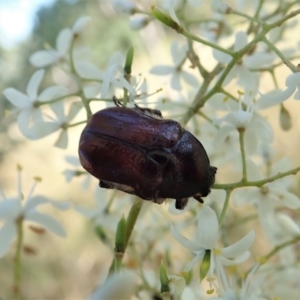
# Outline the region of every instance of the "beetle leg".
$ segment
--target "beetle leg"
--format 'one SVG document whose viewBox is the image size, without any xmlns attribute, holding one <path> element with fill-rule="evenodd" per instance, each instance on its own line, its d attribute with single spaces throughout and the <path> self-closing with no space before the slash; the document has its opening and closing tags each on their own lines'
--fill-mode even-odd
<svg viewBox="0 0 300 300">
<path fill-rule="evenodd" d="M 162 119 L 163 117 L 161 111 L 155 109 L 143 108 L 139 106 L 136 104 L 134 104 L 135 108 L 143 113 L 147 115 L 155 118 L 155 117 L 159 119 Z"/>
<path fill-rule="evenodd" d="M 114 187 L 115 186 L 111 183 L 106 181 L 100 180 L 99 183 L 99 187 L 109 189 L 113 189 Z"/>
<path fill-rule="evenodd" d="M 124 107 L 122 103 L 114 96 L 113 97 L 113 101 L 117 107 Z"/>
<path fill-rule="evenodd" d="M 161 204 L 165 201 L 165 198 L 156 198 L 152 200 L 154 203 Z"/>
<path fill-rule="evenodd" d="M 201 196 L 196 194 L 196 195 L 193 196 L 194 199 L 201 203 L 204 203 L 203 198 L 202 200 Z"/>
<path fill-rule="evenodd" d="M 181 210 L 183 210 L 187 204 L 188 202 L 188 198 L 182 198 L 180 199 L 176 199 L 175 202 L 175 208 Z"/>
</svg>

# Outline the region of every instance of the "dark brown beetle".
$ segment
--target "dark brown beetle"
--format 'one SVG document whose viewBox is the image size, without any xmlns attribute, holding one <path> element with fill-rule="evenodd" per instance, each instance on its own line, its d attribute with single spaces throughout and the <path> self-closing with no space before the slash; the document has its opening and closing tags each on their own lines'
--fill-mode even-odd
<svg viewBox="0 0 300 300">
<path fill-rule="evenodd" d="M 210 188 L 214 182 L 217 168 L 210 166 L 210 161 L 202 144 L 189 132 L 184 130 L 179 123 L 173 120 L 167 120 L 163 119 L 160 111 L 147 109 L 136 106 L 132 108 L 123 107 L 119 102 L 115 101 L 117 107 L 106 108 L 95 113 L 82 132 L 79 147 L 79 155 L 82 166 L 90 173 L 100 180 L 99 187 L 116 189 L 138 196 L 143 199 L 152 201 L 161 204 L 167 197 L 176 199 L 175 207 L 182 210 L 186 205 L 189 197 L 193 197 L 198 201 L 203 203 L 202 197 L 207 196 L 210 192 Z"/>
</svg>

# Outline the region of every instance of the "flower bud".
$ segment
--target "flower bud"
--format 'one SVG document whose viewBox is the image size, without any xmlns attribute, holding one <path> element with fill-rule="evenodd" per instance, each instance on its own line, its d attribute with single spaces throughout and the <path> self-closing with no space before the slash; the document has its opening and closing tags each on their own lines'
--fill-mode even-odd
<svg viewBox="0 0 300 300">
<path fill-rule="evenodd" d="M 291 118 L 289 112 L 284 106 L 282 103 L 280 111 L 280 125 L 282 129 L 286 131 L 290 129 L 291 129 L 292 124 L 291 123 Z"/>
<path fill-rule="evenodd" d="M 153 16 L 160 21 L 169 27 L 170 27 L 178 31 L 182 30 L 181 26 L 177 23 L 167 14 L 162 11 L 163 10 L 158 9 L 154 6 L 151 7 Z"/>
<path fill-rule="evenodd" d="M 119 252 L 123 253 L 125 252 L 126 238 L 126 221 L 123 215 L 117 226 L 116 234 L 115 239 L 115 252 Z"/>
<path fill-rule="evenodd" d="M 167 274 L 165 266 L 161 262 L 160 269 L 160 277 L 161 289 L 161 293 L 170 292 L 169 284 L 169 280 Z"/>
<path fill-rule="evenodd" d="M 210 260 L 211 252 L 210 250 L 206 250 L 204 255 L 200 269 L 200 281 L 202 281 L 206 276 L 210 267 Z"/>
</svg>

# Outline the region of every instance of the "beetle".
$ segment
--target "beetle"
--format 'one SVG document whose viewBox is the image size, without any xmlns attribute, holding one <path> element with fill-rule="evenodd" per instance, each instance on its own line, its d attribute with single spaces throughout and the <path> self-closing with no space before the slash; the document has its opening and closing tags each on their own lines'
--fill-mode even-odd
<svg viewBox="0 0 300 300">
<path fill-rule="evenodd" d="M 103 188 L 120 190 L 127 193 L 136 195 L 145 200 L 149 200 L 159 204 L 163 203 L 168 198 L 175 199 L 175 208 L 184 209 L 190 196 L 203 204 L 202 198 L 208 195 L 215 180 L 216 167 L 210 166 L 210 162 L 206 152 L 200 141 L 188 131 L 186 131 L 176 120 L 163 119 L 161 111 L 152 109 L 142 108 L 136 105 L 132 108 L 123 107 L 121 103 L 114 99 L 116 106 L 100 110 L 93 115 L 82 132 L 79 143 L 79 156 L 82 167 L 99 180 L 99 186 Z"/>
</svg>

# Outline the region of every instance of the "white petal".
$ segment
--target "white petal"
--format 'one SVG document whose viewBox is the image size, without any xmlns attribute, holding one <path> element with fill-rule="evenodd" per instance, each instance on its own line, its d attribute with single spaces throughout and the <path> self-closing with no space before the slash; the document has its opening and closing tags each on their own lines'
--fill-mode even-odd
<svg viewBox="0 0 300 300">
<path fill-rule="evenodd" d="M 225 86 L 231 82 L 237 75 L 238 77 L 237 69 L 238 71 L 238 67 L 236 64 L 229 72 L 226 77 L 223 83 L 224 87 Z M 220 75 L 223 75 L 221 74 L 225 71 L 222 71 Z"/>
<path fill-rule="evenodd" d="M 174 41 L 171 46 L 171 52 L 172 58 L 174 65 L 178 65 L 178 64 L 182 63 L 183 59 L 185 59 L 186 55 L 186 54 L 188 51 L 188 45 L 186 44 L 180 45 L 180 43 L 176 41 Z"/>
<path fill-rule="evenodd" d="M 73 165 L 76 166 L 81 166 L 79 159 L 77 156 L 71 156 L 69 155 L 65 157 L 65 159 L 68 163 Z"/>
<path fill-rule="evenodd" d="M 44 67 L 52 64 L 58 60 L 59 59 L 59 55 L 57 51 L 53 50 L 43 50 L 33 53 L 30 57 L 30 62 L 33 66 L 38 67 Z"/>
<path fill-rule="evenodd" d="M 199 250 L 197 254 L 192 261 L 188 263 L 184 269 L 184 272 L 187 272 L 191 270 L 200 260 L 202 260 L 203 257 L 205 253 L 205 249 Z"/>
<path fill-rule="evenodd" d="M 215 49 L 213 49 L 213 57 L 219 62 L 228 64 L 226 63 L 229 63 L 232 59 L 232 57 L 230 55 Z"/>
<path fill-rule="evenodd" d="M 277 200 L 279 203 L 292 209 L 298 209 L 300 206 L 300 200 L 296 195 L 289 192 L 289 191 L 278 188 L 272 187 L 272 191 L 271 189 L 272 194 L 275 194 L 275 196 L 277 199 Z"/>
<path fill-rule="evenodd" d="M 57 147 L 62 149 L 66 149 L 68 145 L 68 135 L 67 130 L 65 130 L 63 129 L 60 134 L 57 140 L 54 145 Z"/>
<path fill-rule="evenodd" d="M 41 110 L 38 108 L 29 108 L 22 110 L 18 116 L 17 120 L 20 131 L 24 134 L 24 131 L 29 128 L 30 124 L 32 123 L 34 124 L 38 122 L 43 122 L 43 118 Z"/>
<path fill-rule="evenodd" d="M 199 214 L 198 218 L 197 233 L 198 240 L 200 245 L 205 249 L 212 249 L 215 247 L 218 236 L 219 225 L 217 216 L 214 210 L 212 210 L 209 206 L 205 206 L 201 211 Z"/>
<path fill-rule="evenodd" d="M 60 128 L 60 124 L 52 122 L 39 122 L 29 128 L 23 128 L 21 129 L 19 125 L 20 130 L 24 136 L 28 138 L 28 139 L 35 140 L 42 138 L 56 131 Z"/>
<path fill-rule="evenodd" d="M 90 300 L 98 300 L 103 299 L 107 300 L 126 299 L 131 299 L 136 291 L 138 281 L 137 280 L 136 276 L 132 271 L 123 270 L 119 273 L 114 273 L 108 277 L 108 278 L 102 286 L 96 290 L 90 298 Z"/>
<path fill-rule="evenodd" d="M 256 105 L 257 108 L 260 109 L 264 109 L 278 104 L 281 103 L 286 100 L 295 92 L 295 88 L 293 87 L 288 87 L 287 89 L 279 93 L 274 94 L 274 93 L 267 94 L 265 95 L 261 95 L 261 97 L 258 101 Z"/>
<path fill-rule="evenodd" d="M 69 93 L 68 89 L 62 86 L 52 86 L 47 88 L 40 93 L 38 97 L 38 100 L 44 102 L 48 101 L 65 96 Z"/>
<path fill-rule="evenodd" d="M 7 252 L 16 234 L 16 229 L 15 222 L 13 221 L 8 221 L 4 223 L 0 230 L 0 258 L 4 256 Z"/>
<path fill-rule="evenodd" d="M 235 206 L 238 207 L 239 207 L 245 204 L 252 204 L 256 202 L 261 200 L 258 198 L 260 195 L 260 189 L 256 188 L 248 188 L 250 189 L 241 188 L 239 189 L 235 190 L 232 195 L 232 200 Z"/>
<path fill-rule="evenodd" d="M 74 209 L 78 212 L 86 217 L 86 218 L 91 219 L 92 219 L 100 215 L 103 212 L 101 212 L 97 209 L 88 208 L 81 206 L 75 206 Z"/>
<path fill-rule="evenodd" d="M 200 83 L 196 76 L 183 70 L 181 70 L 181 74 L 182 78 L 186 81 L 185 82 L 192 86 L 197 87 L 201 86 L 200 85 Z"/>
<path fill-rule="evenodd" d="M 162 65 L 159 65 L 152 67 L 150 71 L 148 71 L 152 74 L 161 75 L 166 75 L 174 73 L 176 71 L 174 67 L 172 66 Z"/>
<path fill-rule="evenodd" d="M 50 231 L 59 236 L 64 237 L 66 236 L 66 233 L 64 229 L 60 223 L 55 219 L 53 217 L 43 213 L 36 211 L 31 211 L 25 215 L 26 220 L 32 221 L 37 223 L 42 226 L 46 229 Z"/>
<path fill-rule="evenodd" d="M 247 45 L 247 40 L 248 38 L 246 33 L 241 31 L 240 31 L 236 33 L 235 38 L 234 50 L 237 51 L 241 50 L 241 49 Z"/>
<path fill-rule="evenodd" d="M 114 52 L 111 56 L 109 60 L 108 65 L 110 67 L 114 65 L 123 67 L 123 60 L 124 62 L 123 54 L 120 52 Z"/>
<path fill-rule="evenodd" d="M 57 101 L 59 102 L 51 103 L 50 106 L 51 108 L 55 114 L 59 123 L 62 123 L 66 121 L 65 111 L 64 102 L 62 101 Z"/>
<path fill-rule="evenodd" d="M 22 206 L 21 207 L 21 203 L 19 199 L 14 198 L 12 199 L 5 199 L 1 201 L 0 202 L 0 219 L 11 219 L 15 220 L 20 215 Z"/>
<path fill-rule="evenodd" d="M 235 130 L 235 128 L 231 125 L 226 125 L 222 127 L 217 131 L 217 132 L 214 138 L 213 144 L 214 144 L 216 148 L 219 148 L 224 142 L 231 132 Z"/>
<path fill-rule="evenodd" d="M 254 241 L 255 237 L 255 234 L 253 230 L 252 230 L 244 237 L 242 239 L 231 245 L 222 249 L 222 255 L 227 258 L 231 258 L 239 256 L 249 249 L 252 245 Z"/>
<path fill-rule="evenodd" d="M 174 74 L 171 79 L 171 87 L 175 90 L 180 91 L 181 89 L 180 76 L 178 72 L 174 73 Z"/>
<path fill-rule="evenodd" d="M 68 28 L 64 28 L 66 29 L 62 29 L 58 35 L 56 41 L 56 47 L 61 56 L 64 56 L 68 51 L 71 43 L 72 37 L 72 33 L 70 29 Z"/>
<path fill-rule="evenodd" d="M 174 12 L 174 7 L 170 7 L 169 12 L 170 16 L 176 23 L 180 24 L 180 22 L 177 16 L 176 15 L 175 10 Z"/>
<path fill-rule="evenodd" d="M 112 0 L 111 3 L 112 6 L 114 10 L 118 13 L 131 14 L 135 11 L 135 7 L 133 3 L 131 1 L 125 0 Z"/>
<path fill-rule="evenodd" d="M 134 16 L 130 18 L 130 28 L 133 30 L 139 30 L 146 26 L 149 22 L 149 17 L 147 16 Z"/>
<path fill-rule="evenodd" d="M 24 207 L 24 211 L 27 212 L 28 212 L 32 209 L 33 209 L 42 204 L 49 203 L 51 203 L 51 201 L 47 198 L 43 196 L 35 196 L 29 199 L 28 199 Z"/>
<path fill-rule="evenodd" d="M 95 65 L 89 62 L 83 61 L 76 61 L 75 63 L 75 67 L 78 74 L 82 77 L 89 79 L 103 79 L 104 75 L 103 71 L 101 70 Z"/>
<path fill-rule="evenodd" d="M 260 68 L 263 66 L 268 66 L 273 62 L 275 57 L 269 53 L 263 52 L 257 52 L 252 55 L 248 56 L 246 55 L 243 59 L 244 64 L 249 68 L 255 69 L 256 68 Z"/>
<path fill-rule="evenodd" d="M 32 104 L 28 96 L 24 94 L 13 88 L 8 88 L 3 91 L 4 96 L 15 106 L 19 108 L 26 108 L 30 106 Z"/>
<path fill-rule="evenodd" d="M 123 77 L 123 76 L 119 78 L 118 81 L 114 81 L 114 83 L 116 86 L 124 88 L 129 92 L 130 100 L 133 101 L 135 94 L 136 94 L 134 89 L 130 83 Z"/>
<path fill-rule="evenodd" d="M 298 72 L 296 73 L 290 74 L 286 79 L 286 85 L 287 87 L 291 87 L 295 88 L 299 85 L 300 81 L 300 73 Z"/>
<path fill-rule="evenodd" d="M 81 101 L 76 101 L 78 102 L 73 102 L 70 107 L 69 112 L 67 116 L 66 121 L 69 122 L 74 118 L 75 118 L 75 117 L 82 108 L 83 106 Z"/>
<path fill-rule="evenodd" d="M 91 18 L 90 16 L 83 16 L 79 18 L 75 23 L 72 28 L 73 33 L 78 34 L 80 34 L 84 29 L 89 22 L 90 22 Z"/>
<path fill-rule="evenodd" d="M 109 66 L 108 70 L 107 70 L 105 75 L 104 78 L 101 91 L 101 97 L 103 97 L 104 98 L 107 94 L 109 90 L 110 84 L 114 78 L 115 75 L 117 70 L 118 70 L 118 65 L 114 64 L 114 65 Z"/>
<path fill-rule="evenodd" d="M 300 90 L 299 85 L 296 90 L 296 93 L 294 95 L 294 99 L 296 100 L 300 100 Z"/>
<path fill-rule="evenodd" d="M 31 77 L 27 86 L 27 93 L 29 97 L 32 101 L 35 101 L 37 99 L 37 95 L 38 89 L 42 80 L 44 76 L 45 71 L 43 69 L 35 72 Z"/>
<path fill-rule="evenodd" d="M 221 256 L 219 257 L 218 258 L 222 265 L 226 266 L 230 266 L 242 263 L 247 260 L 250 256 L 250 252 L 248 250 L 241 255 L 233 260 L 230 260 L 226 258 Z"/>
<path fill-rule="evenodd" d="M 277 217 L 279 222 L 280 227 L 291 236 L 298 236 L 300 233 L 300 228 L 298 224 L 289 216 L 285 214 L 281 213 L 278 213 Z"/>
<path fill-rule="evenodd" d="M 174 238 L 181 244 L 186 248 L 190 250 L 191 251 L 197 251 L 201 250 L 198 248 L 200 248 L 197 244 L 197 243 L 191 241 L 186 238 L 179 233 L 175 228 L 173 224 L 171 224 L 170 229 L 171 232 Z"/>
</svg>

